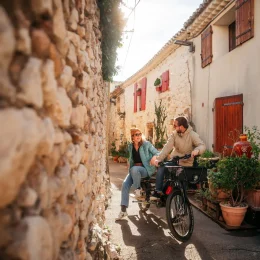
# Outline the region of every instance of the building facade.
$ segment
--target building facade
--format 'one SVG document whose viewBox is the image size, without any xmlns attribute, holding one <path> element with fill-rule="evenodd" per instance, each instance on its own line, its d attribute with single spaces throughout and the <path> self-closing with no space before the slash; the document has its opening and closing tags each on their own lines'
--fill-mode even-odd
<svg viewBox="0 0 260 260">
<path fill-rule="evenodd" d="M 238 0 L 213 0 L 204 1 L 188 20 L 180 31 L 170 39 L 156 55 L 140 70 L 120 85 L 125 90 L 120 94 L 125 101 L 125 139 L 130 138 L 128 129 L 134 126 L 139 127 L 148 139 L 155 141 L 154 125 L 155 113 L 155 104 L 161 101 L 167 112 L 166 126 L 168 136 L 172 130 L 171 119 L 180 115 L 187 116 L 192 125 L 206 143 L 208 149 L 221 153 L 225 146 L 229 146 L 234 142 L 227 136 L 231 132 L 243 132 L 244 126 L 260 125 L 260 118 L 256 116 L 260 106 L 257 97 L 260 91 L 258 84 L 260 79 L 259 68 L 260 52 L 256 49 L 259 45 L 260 25 L 259 17 L 260 13 L 260 1 L 250 0 L 246 1 Z M 161 79 L 161 88 L 155 88 L 154 83 L 157 78 Z"/>
</svg>

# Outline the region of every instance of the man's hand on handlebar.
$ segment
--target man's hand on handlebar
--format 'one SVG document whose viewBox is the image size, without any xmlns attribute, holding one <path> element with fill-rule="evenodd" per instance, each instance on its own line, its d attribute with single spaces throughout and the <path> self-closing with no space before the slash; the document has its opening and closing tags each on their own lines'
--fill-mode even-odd
<svg viewBox="0 0 260 260">
<path fill-rule="evenodd" d="M 197 150 L 193 150 L 191 153 L 191 156 L 194 157 L 199 155 L 199 150 L 195 149 Z"/>
</svg>

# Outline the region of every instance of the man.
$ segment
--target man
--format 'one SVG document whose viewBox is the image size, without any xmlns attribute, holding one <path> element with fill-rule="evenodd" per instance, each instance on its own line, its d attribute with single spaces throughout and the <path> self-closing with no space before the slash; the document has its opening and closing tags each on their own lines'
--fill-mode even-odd
<svg viewBox="0 0 260 260">
<path fill-rule="evenodd" d="M 191 126 L 189 126 L 187 119 L 181 116 L 174 119 L 174 130 L 167 142 L 158 156 L 154 156 L 151 161 L 151 165 L 154 165 L 158 167 L 158 163 L 164 160 L 168 155 L 171 151 L 171 157 L 178 156 L 183 156 L 186 154 L 191 154 L 191 158 L 187 159 L 182 159 L 179 161 L 179 165 L 186 166 L 192 166 L 193 164 L 194 157 L 203 153 L 206 149 L 205 145 L 196 132 L 194 132 Z M 162 194 L 164 175 L 164 166 L 160 166 L 158 170 L 156 176 L 156 190 L 154 194 L 150 199 L 154 200 L 155 199 L 159 198 Z"/>
</svg>

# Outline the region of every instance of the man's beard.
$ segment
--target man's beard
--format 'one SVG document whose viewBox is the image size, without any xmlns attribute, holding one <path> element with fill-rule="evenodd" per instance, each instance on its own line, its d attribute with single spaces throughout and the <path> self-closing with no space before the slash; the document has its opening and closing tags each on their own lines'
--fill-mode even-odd
<svg viewBox="0 0 260 260">
<path fill-rule="evenodd" d="M 178 130 L 177 133 L 180 134 L 183 132 L 180 130 Z"/>
</svg>

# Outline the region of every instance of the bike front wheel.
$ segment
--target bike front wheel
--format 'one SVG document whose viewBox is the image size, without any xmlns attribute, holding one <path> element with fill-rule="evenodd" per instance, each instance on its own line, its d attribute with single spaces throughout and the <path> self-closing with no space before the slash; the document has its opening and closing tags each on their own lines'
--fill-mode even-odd
<svg viewBox="0 0 260 260">
<path fill-rule="evenodd" d="M 166 213 L 168 225 L 174 237 L 180 241 L 184 242 L 188 240 L 191 236 L 193 231 L 194 225 L 194 220 L 192 208 L 189 202 L 183 198 L 181 191 L 175 191 L 168 196 L 166 203 Z"/>
</svg>

